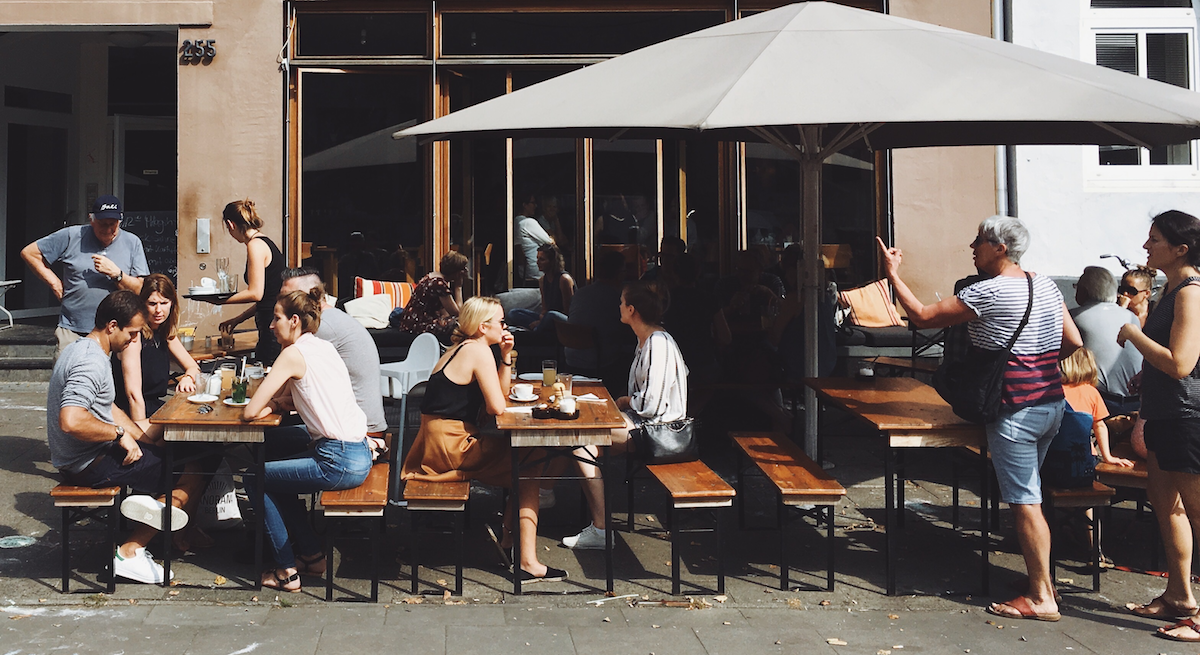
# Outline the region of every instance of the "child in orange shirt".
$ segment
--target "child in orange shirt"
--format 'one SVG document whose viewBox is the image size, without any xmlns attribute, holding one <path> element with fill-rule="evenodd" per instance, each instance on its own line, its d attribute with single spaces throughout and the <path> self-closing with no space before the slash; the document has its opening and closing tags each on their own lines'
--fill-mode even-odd
<svg viewBox="0 0 1200 655">
<path fill-rule="evenodd" d="M 1098 455 L 1100 462 L 1132 468 L 1133 464 L 1130 460 L 1115 457 L 1111 454 L 1107 427 L 1103 420 L 1109 416 L 1107 408 L 1096 386 L 1098 382 L 1098 371 L 1093 354 L 1086 348 L 1079 348 L 1068 358 L 1060 362 L 1064 395 L 1071 408 L 1078 412 L 1091 414 L 1093 418 L 1093 455 Z"/>
</svg>

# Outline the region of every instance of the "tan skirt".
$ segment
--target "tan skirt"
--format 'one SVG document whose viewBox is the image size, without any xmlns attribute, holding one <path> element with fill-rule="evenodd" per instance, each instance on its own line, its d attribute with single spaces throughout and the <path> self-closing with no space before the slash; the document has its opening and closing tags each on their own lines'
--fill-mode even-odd
<svg viewBox="0 0 1200 655">
<path fill-rule="evenodd" d="M 511 453 L 508 440 L 503 438 L 476 438 L 477 428 L 460 420 L 422 414 L 421 427 L 404 461 L 401 475 L 404 480 L 412 479 L 435 482 L 477 480 L 486 484 L 507 488 L 511 486 Z"/>
</svg>

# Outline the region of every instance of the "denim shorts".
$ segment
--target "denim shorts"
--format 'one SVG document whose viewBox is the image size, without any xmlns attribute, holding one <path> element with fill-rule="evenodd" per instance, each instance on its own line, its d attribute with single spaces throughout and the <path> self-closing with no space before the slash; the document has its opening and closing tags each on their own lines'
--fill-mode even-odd
<svg viewBox="0 0 1200 655">
<path fill-rule="evenodd" d="M 990 454 L 999 485 L 1001 500 L 1009 504 L 1038 504 L 1042 503 L 1040 469 L 1053 438 L 1058 433 L 1064 412 L 1065 400 L 1059 400 L 1054 402 L 1020 409 L 1014 411 L 1002 410 L 999 419 L 985 426 Z"/>
</svg>

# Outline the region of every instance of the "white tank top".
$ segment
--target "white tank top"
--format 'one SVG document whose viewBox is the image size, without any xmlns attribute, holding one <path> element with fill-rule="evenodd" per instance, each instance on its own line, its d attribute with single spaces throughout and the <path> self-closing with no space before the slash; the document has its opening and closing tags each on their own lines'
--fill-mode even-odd
<svg viewBox="0 0 1200 655">
<path fill-rule="evenodd" d="M 291 380 L 291 391 L 294 405 L 314 439 L 322 437 L 357 442 L 365 438 L 367 431 L 366 416 L 356 402 L 347 368 L 333 345 L 306 332 L 291 346 L 298 349 L 305 362 L 306 372 L 302 378 Z"/>
</svg>

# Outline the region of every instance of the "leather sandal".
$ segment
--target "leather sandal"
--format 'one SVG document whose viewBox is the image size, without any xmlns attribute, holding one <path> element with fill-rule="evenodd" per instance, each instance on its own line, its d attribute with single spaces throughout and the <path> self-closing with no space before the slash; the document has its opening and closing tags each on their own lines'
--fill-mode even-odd
<svg viewBox="0 0 1200 655">
<path fill-rule="evenodd" d="M 1139 617 L 1161 619 L 1186 619 L 1197 615 L 1198 609 L 1186 607 L 1167 600 L 1162 595 L 1143 605 L 1134 605 L 1129 607 L 1130 612 Z"/>
<path fill-rule="evenodd" d="M 302 590 L 299 584 L 293 589 L 286 586 L 294 582 L 299 583 L 300 579 L 299 571 L 289 576 L 280 576 L 280 569 L 269 569 L 263 573 L 270 573 L 274 579 L 273 581 L 269 579 L 262 582 L 262 587 L 281 591 L 285 591 L 291 593 L 298 593 Z"/>
<path fill-rule="evenodd" d="M 1200 625 L 1191 619 L 1185 619 L 1173 625 L 1156 629 L 1156 636 L 1169 640 L 1187 643 L 1200 643 Z M 1187 636 L 1173 635 L 1168 632 L 1182 628 L 1188 628 Z"/>
</svg>

